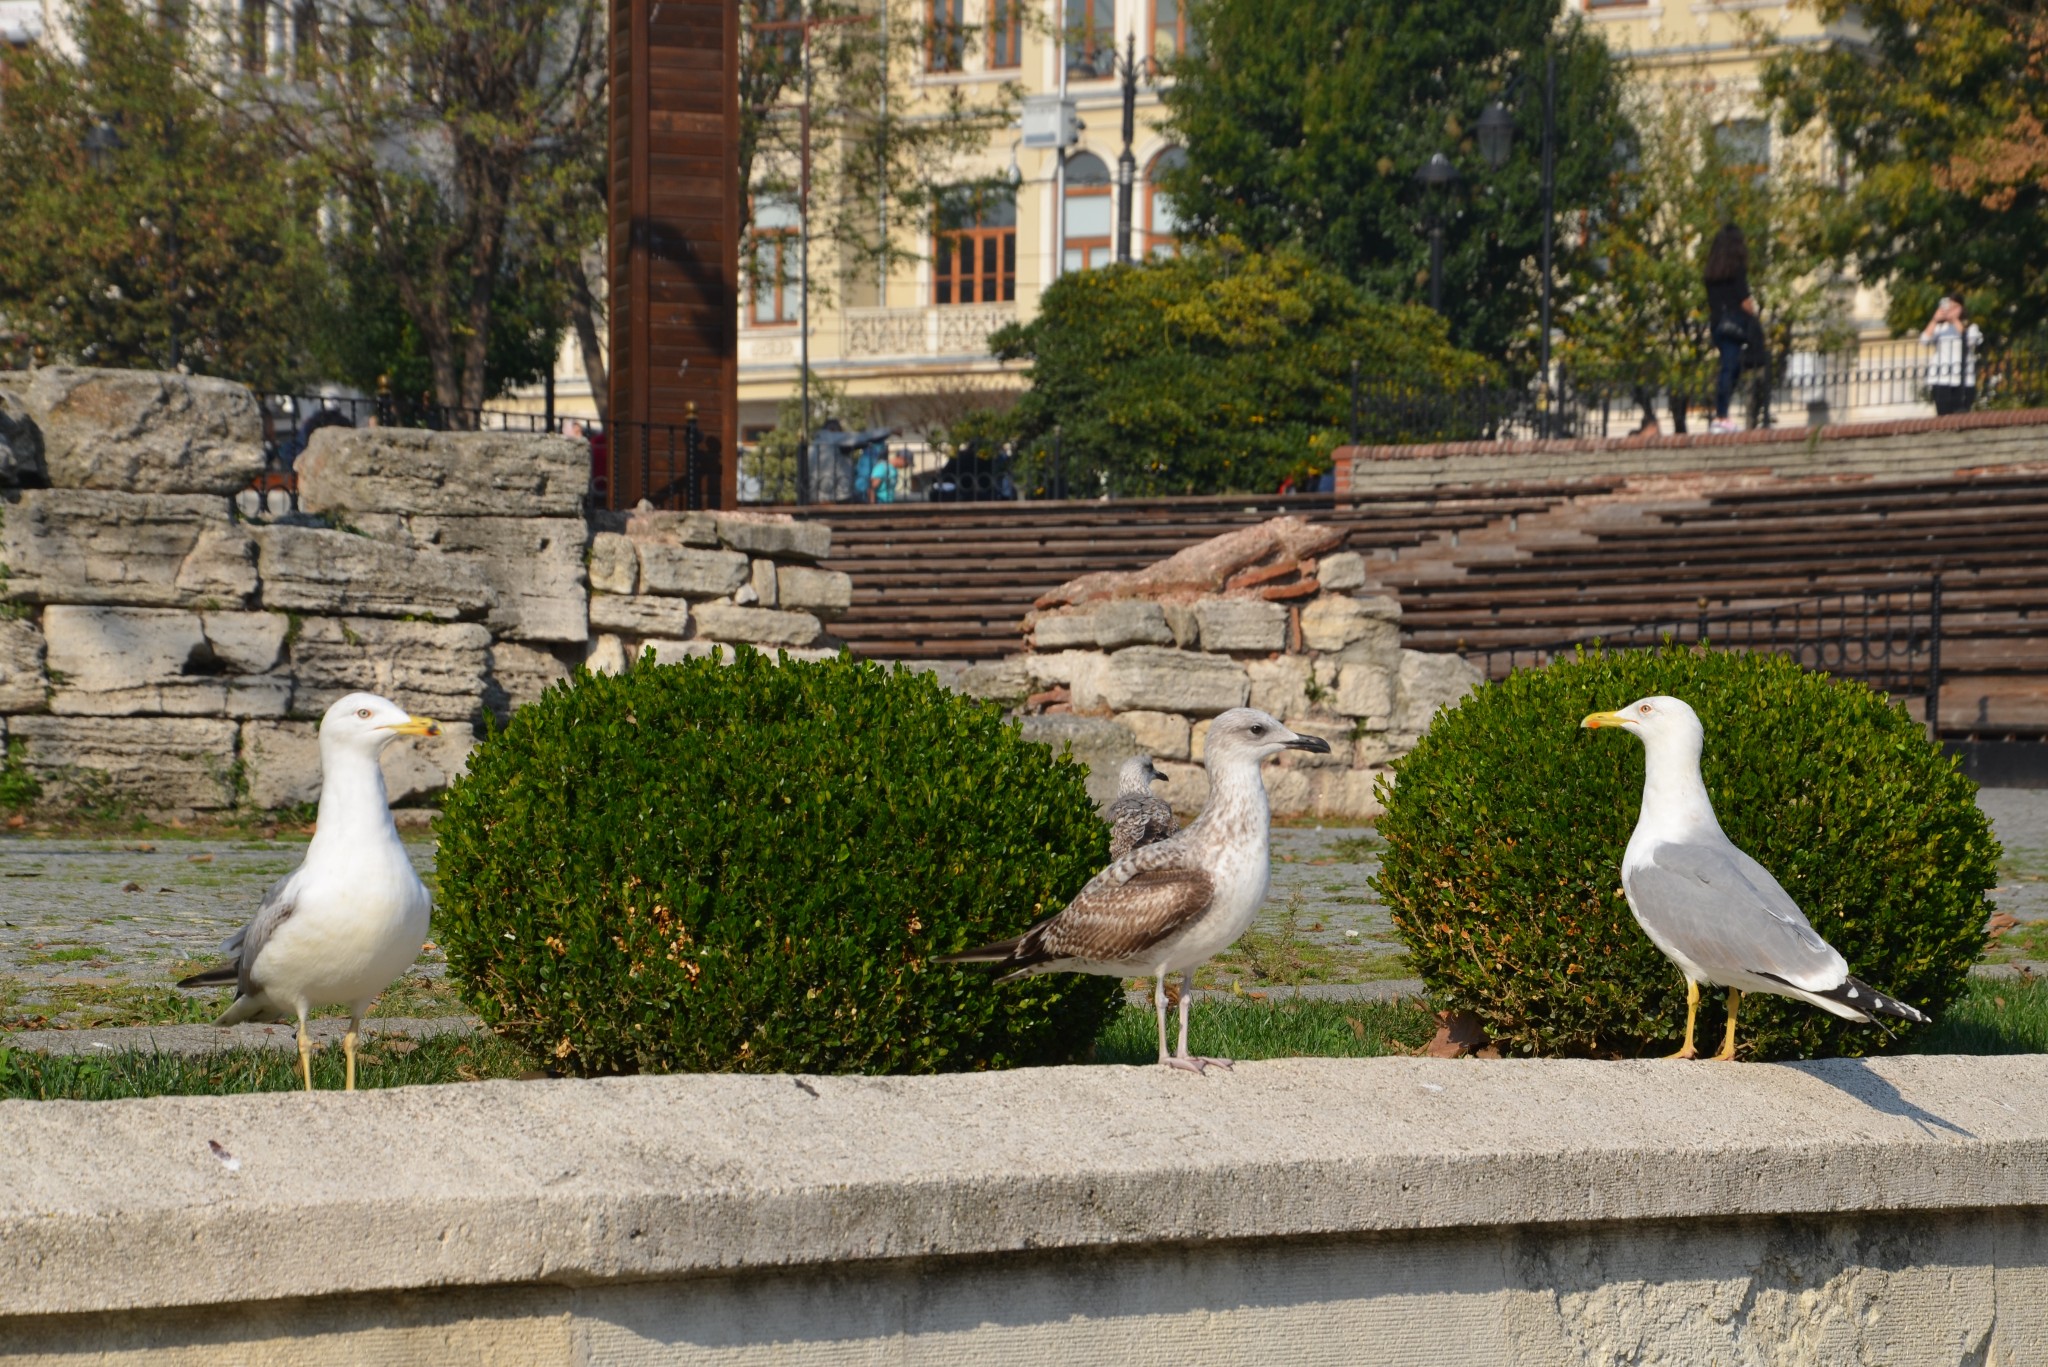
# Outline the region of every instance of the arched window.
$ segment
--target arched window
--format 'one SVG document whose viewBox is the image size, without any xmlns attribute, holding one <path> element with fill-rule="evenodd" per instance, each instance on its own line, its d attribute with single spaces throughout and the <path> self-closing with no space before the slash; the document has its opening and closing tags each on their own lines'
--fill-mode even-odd
<svg viewBox="0 0 2048 1367">
<path fill-rule="evenodd" d="M 1063 271 L 1075 272 L 1107 265 L 1112 258 L 1113 206 L 1110 175 L 1106 164 L 1095 154 L 1083 152 L 1069 158 L 1066 167 Z"/>
<path fill-rule="evenodd" d="M 1114 55 L 1117 47 L 1114 0 L 1064 0 L 1065 55 L 1069 80 L 1103 79 L 1113 74 Z"/>
<path fill-rule="evenodd" d="M 756 200 L 750 232 L 752 246 L 750 266 L 751 302 L 749 321 L 756 326 L 794 323 L 799 319 L 801 296 L 798 263 L 800 218 L 797 204 L 789 197 L 764 195 Z"/>
<path fill-rule="evenodd" d="M 1148 255 L 1163 256 L 1178 255 L 1180 251 L 1179 233 L 1180 225 L 1169 196 L 1160 188 L 1159 181 L 1167 172 L 1179 169 L 1186 164 L 1187 156 L 1183 149 L 1174 146 L 1163 151 L 1154 158 L 1147 170 L 1145 190 L 1146 218 L 1145 250 Z"/>
</svg>

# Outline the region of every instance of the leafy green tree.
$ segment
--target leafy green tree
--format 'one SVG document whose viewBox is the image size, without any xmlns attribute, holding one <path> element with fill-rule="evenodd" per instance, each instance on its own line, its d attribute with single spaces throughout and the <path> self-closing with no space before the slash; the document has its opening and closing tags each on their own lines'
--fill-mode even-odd
<svg viewBox="0 0 2048 1367">
<path fill-rule="evenodd" d="M 605 117 L 603 5 L 597 0 L 386 0 L 328 12 L 310 33 L 289 80 L 272 71 L 241 82 L 233 92 L 239 105 L 263 116 L 340 208 L 340 236 L 368 246 L 375 270 L 389 280 L 427 364 L 435 403 L 476 410 L 492 395 L 494 321 L 509 282 L 535 280 L 534 272 L 579 270 L 587 243 L 547 232 L 549 216 L 561 210 L 563 185 L 584 183 L 602 158 Z M 564 305 L 556 298 L 556 333 Z"/>
<path fill-rule="evenodd" d="M 1017 402 L 1014 427 L 1025 451 L 1044 461 L 1057 439 L 1070 493 L 1087 495 L 1101 482 L 1120 495 L 1271 491 L 1283 481 L 1327 470 L 1329 453 L 1348 436 L 1352 365 L 1375 396 L 1384 397 L 1388 385 L 1424 379 L 1454 385 L 1493 379 L 1491 363 L 1451 345 L 1445 321 L 1422 307 L 1376 304 L 1350 282 L 1293 247 L 1259 255 L 1227 238 L 1179 257 L 1064 275 L 1044 293 L 1036 319 L 1002 329 L 990 339 L 997 356 L 1031 361 L 1032 388 Z"/>
<path fill-rule="evenodd" d="M 1725 222 L 1741 225 L 1751 252 L 1750 280 L 1775 364 L 1797 349 L 1828 351 L 1853 344 L 1839 283 L 1814 246 L 1826 190 L 1795 148 L 1782 149 L 1765 175 L 1753 163 L 1754 149 L 1729 145 L 1701 88 L 1661 85 L 1639 89 L 1630 109 L 1637 136 L 1633 156 L 1617 175 L 1606 209 L 1590 220 L 1589 251 L 1574 262 L 1574 278 L 1558 322 L 1564 337 L 1556 355 L 1580 390 L 1603 390 L 1638 405 L 1649 421 L 1659 393 L 1667 393 L 1678 430 L 1685 431 L 1687 406 L 1710 403 L 1718 361 L 1710 333 L 1702 273 L 1707 244 Z"/>
<path fill-rule="evenodd" d="M 268 128 L 222 110 L 206 86 L 184 73 L 189 37 L 116 0 L 81 0 L 71 12 L 76 57 L 51 44 L 9 55 L 0 152 L 0 335 L 14 334 L 18 350 L 40 349 L 49 359 L 118 367 L 186 368 L 273 389 L 308 378 L 313 361 L 314 315 L 326 282 L 313 221 L 313 187 L 293 171 Z"/>
<path fill-rule="evenodd" d="M 1830 206 L 1820 241 L 1829 252 L 1890 291 L 1888 320 L 1895 329 L 1918 331 L 1942 293 L 1961 292 L 1988 331 L 2009 335 L 2048 328 L 2048 17 L 2038 5 L 1963 0 L 1938 5 L 1923 0 L 1815 0 L 1823 21 L 1853 23 L 1862 35 L 1857 43 L 1780 52 L 1767 66 L 1763 86 L 1787 132 L 1818 124 L 1839 159 L 1847 187 Z"/>
<path fill-rule="evenodd" d="M 1231 234 L 1259 251 L 1294 242 L 1381 301 L 1427 300 L 1429 194 L 1414 175 L 1438 151 L 1457 165 L 1463 179 L 1444 196 L 1446 252 L 1442 299 L 1457 344 L 1499 356 L 1534 339 L 1541 227 L 1540 156 L 1546 39 L 1555 33 L 1557 60 L 1556 204 L 1559 215 L 1603 202 L 1625 130 L 1617 69 L 1604 43 L 1574 18 L 1559 29 L 1560 0 L 1208 0 L 1195 11 L 1203 51 L 1173 64 L 1174 83 L 1165 94 L 1173 134 L 1187 148 L 1187 163 L 1164 182 L 1181 220 L 1198 235 Z M 1488 168 L 1476 141 L 1478 117 L 1495 100 L 1508 100 L 1515 122 L 1511 158 L 1498 172 Z M 1569 236 L 1558 234 L 1560 254 L 1570 254 Z"/>
</svg>

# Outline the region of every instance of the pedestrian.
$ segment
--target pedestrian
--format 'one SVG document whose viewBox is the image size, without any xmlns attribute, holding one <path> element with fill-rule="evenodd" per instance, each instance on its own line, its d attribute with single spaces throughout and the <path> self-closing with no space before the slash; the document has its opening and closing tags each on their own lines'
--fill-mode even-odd
<svg viewBox="0 0 2048 1367">
<path fill-rule="evenodd" d="M 1760 316 L 1747 279 L 1748 255 L 1745 238 L 1737 225 L 1728 222 L 1718 231 L 1710 246 L 1703 273 L 1708 303 L 1709 329 L 1720 359 L 1716 390 L 1716 411 L 1709 430 L 1716 433 L 1735 432 L 1738 426 L 1728 417 L 1731 400 L 1744 367 L 1745 349 L 1750 345 L 1753 327 Z"/>
<path fill-rule="evenodd" d="M 1927 378 L 1937 417 L 1966 412 L 1973 406 L 1976 395 L 1976 358 L 1984 340 L 1981 331 L 1968 317 L 1966 307 L 1958 296 L 1944 296 L 1921 334 L 1922 345 L 1932 349 Z"/>
</svg>

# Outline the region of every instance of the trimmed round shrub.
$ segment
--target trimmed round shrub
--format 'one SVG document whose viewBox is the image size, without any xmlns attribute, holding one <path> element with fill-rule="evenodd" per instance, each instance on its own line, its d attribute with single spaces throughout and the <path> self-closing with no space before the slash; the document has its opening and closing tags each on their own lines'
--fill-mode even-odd
<svg viewBox="0 0 2048 1367">
<path fill-rule="evenodd" d="M 490 1026 L 567 1071 L 583 1075 L 681 1071 L 929 1072 L 1073 1061 L 1083 1057 L 1113 1010 L 1120 984 L 1112 978 L 1048 975 L 993 988 L 989 974 L 932 966 L 933 955 L 1016 934 L 1064 904 L 1106 860 L 1107 838 L 1075 762 L 1023 739 L 997 708 L 950 694 L 930 676 L 848 659 L 778 663 L 744 647 L 731 662 L 641 663 L 618 677 L 583 673 L 515 713 L 506 729 L 486 737 L 449 793 L 439 827 L 437 933 L 465 998 Z"/>
<path fill-rule="evenodd" d="M 1582 717 L 1659 693 L 1689 702 L 1706 729 L 1702 772 L 1723 831 L 1776 877 L 1859 977 L 1937 1016 L 1956 999 L 1986 941 L 1986 892 L 1995 884 L 1999 848 L 1974 800 L 1976 788 L 1903 709 L 1863 685 L 1804 670 L 1785 656 L 1668 647 L 1656 652 L 1591 653 L 1485 686 L 1439 717 L 1381 794 L 1387 809 L 1377 826 L 1388 847 L 1375 883 L 1421 976 L 1441 1006 L 1475 1013 L 1504 1054 L 1629 1057 L 1673 1051 L 1684 1032 L 1684 979 L 1637 925 L 1621 891 L 1621 858 L 1640 809 L 1645 758 L 1640 741 L 1624 733 L 1580 730 Z M 1904 1042 L 1916 1027 L 1887 1017 L 1888 1035 L 1787 998 L 1745 994 L 1737 1042 L 1742 1056 L 1764 1059 L 1863 1054 Z M 1726 993 L 1704 988 L 1697 1037 L 1704 1055 L 1719 1045 Z"/>
</svg>

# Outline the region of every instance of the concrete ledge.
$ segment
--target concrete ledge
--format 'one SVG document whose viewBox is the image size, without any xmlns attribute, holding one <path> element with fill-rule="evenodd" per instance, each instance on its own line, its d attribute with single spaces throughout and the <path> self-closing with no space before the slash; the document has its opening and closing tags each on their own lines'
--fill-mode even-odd
<svg viewBox="0 0 2048 1367">
<path fill-rule="evenodd" d="M 660 1323 L 721 1324 L 718 1353 L 694 1330 L 633 1361 L 965 1361 L 980 1330 L 1034 1329 L 1014 1344 L 1079 1344 L 1081 1310 L 1059 1288 L 1093 1277 L 1092 1305 L 1147 1320 L 1161 1353 L 1274 1278 L 1333 1277 L 1386 1315 L 1413 1320 L 1416 1296 L 1548 1294 L 1555 1317 L 1609 1325 L 1616 1281 L 1641 1280 L 1691 1245 L 1705 1261 L 1657 1294 L 1689 1317 L 1686 1344 L 1737 1343 L 1748 1321 L 1707 1315 L 1721 1281 L 1742 1279 L 1804 1237 L 1802 1275 L 1869 1299 L 1923 1264 L 1955 1304 L 1927 1323 L 1943 1343 L 2006 1346 L 1974 1361 L 2040 1361 L 2048 1354 L 2048 1221 L 2027 1208 L 2048 1206 L 2048 1057 L 1839 1060 L 1805 1065 L 1289 1059 L 1202 1078 L 1118 1066 L 925 1079 L 706 1076 L 474 1085 L 362 1093 L 0 1106 L 0 1362 L 184 1341 L 175 1326 L 203 1323 L 206 1351 L 282 1333 L 400 1331 L 410 1315 L 452 1353 L 454 1321 L 475 1326 L 451 1360 L 557 1361 L 550 1329 L 519 1352 L 486 1350 L 477 1334 L 506 1334 L 512 1289 L 548 1324 L 581 1314 L 617 1327 L 634 1303 Z M 1532 1338 L 1448 1354 L 1442 1337 L 1411 1338 L 1424 1362 L 1616 1361 L 1534 1354 Z M 1861 1356 L 1757 1354 L 1741 1361 L 1959 1360 L 1897 1352 L 1910 1326 L 1892 1305 L 1887 1338 L 1863 1333 Z M 895 1350 L 862 1357 L 822 1314 L 834 1295 Z M 1321 1361 L 1301 1334 L 1354 1332 L 1364 1321 L 1349 1313 L 1311 1322 L 1268 1357 Z M 848 1351 L 754 1355 L 799 1341 Z M 327 1307 L 304 1316 L 265 1304 L 310 1298 Z M 1608 1295 L 1564 1305 L 1566 1282 Z M 1045 1296 L 992 1309 L 1027 1283 Z M 1685 1352 L 1630 1361 L 1708 1361 Z"/>
</svg>

